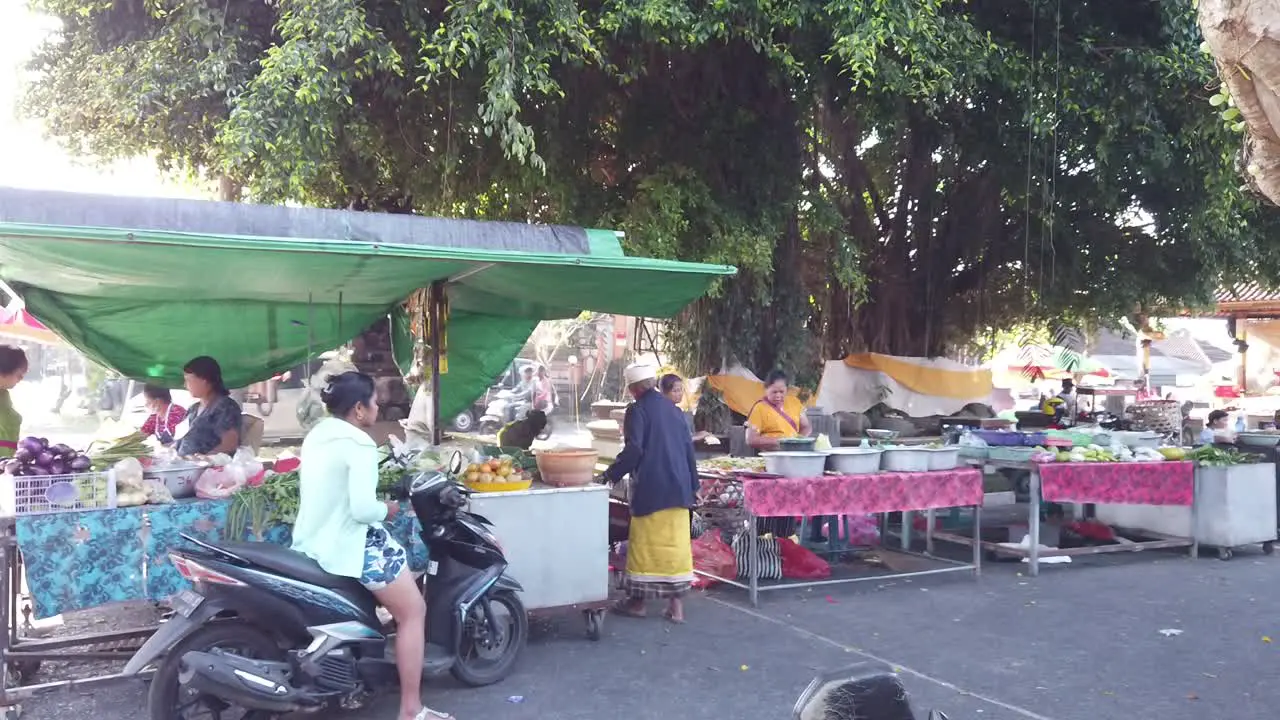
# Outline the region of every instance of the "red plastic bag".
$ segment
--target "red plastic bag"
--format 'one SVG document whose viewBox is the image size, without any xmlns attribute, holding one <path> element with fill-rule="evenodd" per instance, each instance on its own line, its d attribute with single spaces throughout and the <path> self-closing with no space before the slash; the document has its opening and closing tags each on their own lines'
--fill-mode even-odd
<svg viewBox="0 0 1280 720">
<path fill-rule="evenodd" d="M 735 578 L 737 574 L 737 561 L 732 549 L 722 540 L 717 532 L 707 532 L 692 542 L 693 563 L 695 570 L 730 579 Z M 693 583 L 693 588 L 702 589 L 712 586 L 720 581 L 697 574 Z"/>
<path fill-rule="evenodd" d="M 784 578 L 803 580 L 817 580 L 826 579 L 831 576 L 830 564 L 811 551 L 802 547 L 788 538 L 778 538 L 778 545 L 782 563 L 782 573 Z"/>
</svg>

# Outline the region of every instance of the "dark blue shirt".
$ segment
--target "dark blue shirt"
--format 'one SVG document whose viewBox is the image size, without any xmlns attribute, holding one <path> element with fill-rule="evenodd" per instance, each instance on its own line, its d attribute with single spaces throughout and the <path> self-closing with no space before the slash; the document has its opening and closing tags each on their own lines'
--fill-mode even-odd
<svg viewBox="0 0 1280 720">
<path fill-rule="evenodd" d="M 631 509 L 634 516 L 644 516 L 672 508 L 689 508 L 693 506 L 698 483 L 695 455 L 687 423 L 683 413 L 669 400 L 654 389 L 642 395 L 627 408 L 623 423 L 625 446 L 606 472 L 606 477 L 613 482 L 621 480 L 624 475 L 631 473 Z"/>
<path fill-rule="evenodd" d="M 202 408 L 199 402 L 192 405 L 187 415 L 189 426 L 187 434 L 179 441 L 178 449 L 179 455 L 208 454 L 221 444 L 223 434 L 231 429 L 240 430 L 242 419 L 241 407 L 230 396 L 222 396 L 212 402 L 208 408 Z M 235 453 L 234 449 L 228 454 Z"/>
</svg>

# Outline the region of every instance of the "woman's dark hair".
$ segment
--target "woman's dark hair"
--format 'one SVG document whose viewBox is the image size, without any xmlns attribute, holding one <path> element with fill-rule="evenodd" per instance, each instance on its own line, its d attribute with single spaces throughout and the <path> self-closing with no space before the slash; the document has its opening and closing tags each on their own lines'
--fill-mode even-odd
<svg viewBox="0 0 1280 720">
<path fill-rule="evenodd" d="M 172 397 L 169 389 L 160 386 L 149 384 L 143 386 L 143 396 L 149 400 L 155 400 L 162 401 L 166 403 L 172 403 Z"/>
<path fill-rule="evenodd" d="M 185 373 L 189 373 L 205 381 L 213 386 L 215 393 L 225 396 L 230 394 L 223 381 L 221 368 L 219 364 L 214 358 L 207 356 L 199 356 L 188 362 L 183 369 Z"/>
<path fill-rule="evenodd" d="M 665 394 L 670 392 L 674 388 L 676 384 L 683 382 L 682 378 L 678 375 L 674 373 L 669 373 L 661 377 L 659 381 L 659 388 L 661 392 Z"/>
<path fill-rule="evenodd" d="M 327 384 L 321 393 L 321 398 L 331 416 L 344 419 L 358 404 L 370 405 L 375 392 L 375 383 L 370 376 L 354 371 L 349 371 L 327 377 Z"/>
<path fill-rule="evenodd" d="M 0 375 L 10 375 L 24 369 L 27 369 L 29 365 L 27 357 L 24 351 L 20 348 L 9 345 L 0 345 Z"/>
<path fill-rule="evenodd" d="M 783 370 L 776 369 L 769 372 L 764 379 L 764 385 L 766 388 L 780 381 L 787 385 L 789 378 L 788 376 Z"/>
<path fill-rule="evenodd" d="M 1207 421 L 1207 424 L 1211 425 L 1221 419 L 1228 417 L 1228 413 L 1222 410 L 1214 410 L 1209 413 Z"/>
</svg>

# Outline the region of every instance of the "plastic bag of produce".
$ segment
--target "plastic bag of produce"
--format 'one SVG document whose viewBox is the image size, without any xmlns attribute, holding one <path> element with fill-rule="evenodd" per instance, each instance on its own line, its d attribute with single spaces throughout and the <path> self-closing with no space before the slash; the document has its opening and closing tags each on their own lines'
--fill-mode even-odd
<svg viewBox="0 0 1280 720">
<path fill-rule="evenodd" d="M 695 570 L 730 579 L 737 577 L 737 561 L 733 551 L 723 540 L 718 533 L 713 532 L 704 534 L 692 542 L 693 563 Z M 706 588 L 715 584 L 719 581 L 697 574 L 693 584 L 694 588 Z"/>
<path fill-rule="evenodd" d="M 244 474 L 247 485 L 256 487 L 263 483 L 265 475 L 264 465 L 258 460 L 254 451 L 248 447 L 239 447 L 231 464 L 239 466 Z"/>
<path fill-rule="evenodd" d="M 228 465 L 221 467 L 211 467 L 203 473 L 196 483 L 196 496 L 203 499 L 224 499 L 231 496 L 247 483 L 242 469 Z"/>
<path fill-rule="evenodd" d="M 165 484 L 159 480 L 151 479 L 144 480 L 146 504 L 156 505 L 167 504 L 171 504 L 175 501 L 171 493 Z"/>
<path fill-rule="evenodd" d="M 819 556 L 788 538 L 778 538 L 778 547 L 781 558 L 783 577 L 791 579 L 806 580 L 820 580 L 829 578 L 831 574 L 831 566 Z"/>
<path fill-rule="evenodd" d="M 147 497 L 142 465 L 137 458 L 126 458 L 113 465 L 116 487 L 116 501 L 118 507 L 133 507 L 147 504 Z"/>
</svg>

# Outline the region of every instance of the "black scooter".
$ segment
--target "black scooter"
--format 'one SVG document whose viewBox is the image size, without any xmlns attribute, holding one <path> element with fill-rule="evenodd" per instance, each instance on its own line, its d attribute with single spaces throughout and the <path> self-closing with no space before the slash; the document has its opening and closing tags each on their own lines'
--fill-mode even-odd
<svg viewBox="0 0 1280 720">
<path fill-rule="evenodd" d="M 375 597 L 353 579 L 326 574 L 312 559 L 283 547 L 265 543 L 205 543 L 183 536 L 194 547 L 170 552 L 171 562 L 195 588 L 181 593 L 172 600 L 173 614 L 130 660 L 122 674 L 133 677 L 155 666 L 147 703 L 150 720 L 172 720 L 199 711 L 216 718 L 234 707 L 243 710 L 245 719 L 262 720 L 293 712 L 312 712 L 332 705 L 349 709 L 363 705 L 373 691 L 397 684 L 391 632 L 378 617 Z M 450 672 L 464 684 L 483 687 L 508 676 L 528 635 L 527 613 L 517 593 L 524 589 L 504 572 L 508 566 L 502 549 L 484 517 L 465 511 L 470 491 L 439 471 L 407 474 L 403 491 L 420 522 L 431 559 L 424 590 L 428 606 L 425 677 Z"/>
</svg>

